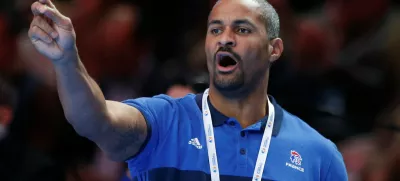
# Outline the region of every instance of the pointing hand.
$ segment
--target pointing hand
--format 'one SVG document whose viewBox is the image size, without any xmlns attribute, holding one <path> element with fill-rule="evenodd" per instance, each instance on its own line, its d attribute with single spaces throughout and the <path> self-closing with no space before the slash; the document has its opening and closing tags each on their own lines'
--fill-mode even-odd
<svg viewBox="0 0 400 181">
<path fill-rule="evenodd" d="M 75 34 L 73 26 L 70 18 L 66 17 L 59 12 L 54 5 L 50 0 L 40 0 L 33 3 L 31 7 L 32 12 L 34 17 L 30 26 L 29 32 L 29 36 L 31 41 L 37 50 L 42 54 L 51 60 L 56 64 L 61 64 L 66 62 L 70 57 L 68 56 L 77 56 L 75 41 Z"/>
</svg>

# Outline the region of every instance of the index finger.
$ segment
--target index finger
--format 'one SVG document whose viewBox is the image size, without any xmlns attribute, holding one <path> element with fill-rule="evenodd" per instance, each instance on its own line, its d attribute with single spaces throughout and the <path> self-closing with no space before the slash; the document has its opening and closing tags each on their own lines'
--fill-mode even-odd
<svg viewBox="0 0 400 181">
<path fill-rule="evenodd" d="M 56 8 L 55 5 L 50 1 L 52 0 L 39 0 L 40 3 L 45 4 L 52 8 Z"/>
<path fill-rule="evenodd" d="M 44 5 L 39 2 L 35 2 L 31 5 L 31 9 L 32 13 L 36 16 L 41 14 L 39 10 L 41 7 L 42 6 L 46 6 Z"/>
<path fill-rule="evenodd" d="M 47 6 L 43 5 L 44 6 L 40 6 L 40 8 L 38 8 L 39 13 L 52 20 L 54 23 L 55 24 L 65 29 L 69 29 L 69 23 L 68 18 L 64 16 L 56 10 Z"/>
</svg>

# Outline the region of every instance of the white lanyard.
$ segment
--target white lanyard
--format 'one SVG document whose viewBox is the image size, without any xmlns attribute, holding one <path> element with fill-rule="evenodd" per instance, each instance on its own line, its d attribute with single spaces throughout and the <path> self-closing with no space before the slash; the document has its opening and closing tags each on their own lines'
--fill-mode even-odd
<svg viewBox="0 0 400 181">
<path fill-rule="evenodd" d="M 218 162 L 217 157 L 213 127 L 211 115 L 208 104 L 207 98 L 209 94 L 208 88 L 204 93 L 202 99 L 202 107 L 203 113 L 204 129 L 207 141 L 207 146 L 209 163 L 210 167 L 211 179 L 213 181 L 220 181 L 219 172 Z M 261 181 L 270 144 L 272 133 L 274 122 L 274 115 L 275 117 L 274 107 L 268 99 L 268 103 L 269 113 L 267 123 L 265 129 L 260 146 L 260 147 L 252 179 L 254 181 Z"/>
</svg>

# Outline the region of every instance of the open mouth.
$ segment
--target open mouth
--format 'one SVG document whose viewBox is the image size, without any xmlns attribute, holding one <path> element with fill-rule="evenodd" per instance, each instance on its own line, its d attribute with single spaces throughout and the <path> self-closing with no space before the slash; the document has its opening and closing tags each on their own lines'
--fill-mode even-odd
<svg viewBox="0 0 400 181">
<path fill-rule="evenodd" d="M 217 56 L 217 69 L 221 72 L 227 72 L 225 73 L 231 72 L 235 70 L 238 64 L 238 62 L 231 54 L 227 53 L 218 53 Z"/>
</svg>

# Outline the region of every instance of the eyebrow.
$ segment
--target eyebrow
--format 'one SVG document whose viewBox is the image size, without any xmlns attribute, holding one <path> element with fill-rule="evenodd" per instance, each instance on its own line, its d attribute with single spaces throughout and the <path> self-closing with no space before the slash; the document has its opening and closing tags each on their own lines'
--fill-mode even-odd
<svg viewBox="0 0 400 181">
<path fill-rule="evenodd" d="M 240 19 L 236 20 L 232 23 L 237 26 L 238 25 L 245 25 L 250 26 L 255 29 L 256 27 L 252 22 L 246 19 Z"/>
<path fill-rule="evenodd" d="M 232 24 L 236 26 L 241 25 L 246 25 L 250 26 L 255 29 L 256 27 L 252 22 L 246 19 L 236 19 L 238 20 L 234 20 Z M 222 25 L 224 24 L 223 21 L 219 20 L 211 20 L 210 22 L 209 20 L 208 27 L 212 25 Z"/>
<path fill-rule="evenodd" d="M 223 21 L 219 20 L 212 20 L 208 22 L 208 27 L 215 24 L 216 25 L 222 25 L 223 23 Z"/>
</svg>

